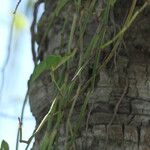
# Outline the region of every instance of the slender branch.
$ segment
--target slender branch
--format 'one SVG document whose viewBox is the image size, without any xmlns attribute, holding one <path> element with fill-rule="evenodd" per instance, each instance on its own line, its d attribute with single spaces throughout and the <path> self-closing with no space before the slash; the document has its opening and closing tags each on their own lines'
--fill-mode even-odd
<svg viewBox="0 0 150 150">
<path fill-rule="evenodd" d="M 30 30 L 31 32 L 31 45 L 32 53 L 34 64 L 36 64 L 36 58 L 35 43 L 35 31 L 36 33 L 35 29 L 37 20 L 37 14 L 39 5 L 43 2 L 45 1 L 43 0 L 39 0 L 35 3 L 33 13 L 33 19 Z"/>
<path fill-rule="evenodd" d="M 107 147 L 108 139 L 109 133 L 109 129 L 113 122 L 116 117 L 119 107 L 124 97 L 127 92 L 128 86 L 128 82 L 126 78 L 126 84 L 122 94 L 115 107 L 114 112 L 114 113 L 111 120 L 110 121 L 107 127 L 107 131 L 106 140 L 105 146 Z"/>
<path fill-rule="evenodd" d="M 16 14 L 17 8 L 18 10 L 19 5 L 21 2 L 21 0 L 19 0 L 17 4 L 13 13 L 14 14 Z"/>
</svg>

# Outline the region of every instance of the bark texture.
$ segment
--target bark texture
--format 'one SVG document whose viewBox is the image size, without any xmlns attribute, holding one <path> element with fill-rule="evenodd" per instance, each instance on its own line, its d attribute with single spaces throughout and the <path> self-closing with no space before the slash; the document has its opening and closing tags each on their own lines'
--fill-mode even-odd
<svg viewBox="0 0 150 150">
<path fill-rule="evenodd" d="M 90 97 L 88 104 L 87 116 L 84 119 L 84 123 L 80 133 L 76 141 L 76 149 L 81 150 L 103 150 L 107 146 L 107 150 L 150 150 L 150 64 L 150 15 L 150 8 L 147 8 L 136 20 L 125 36 L 123 45 L 118 52 L 109 65 L 100 72 L 97 84 L 93 93 Z M 56 1 L 46 0 L 45 3 L 45 10 L 38 24 L 37 40 L 38 44 L 45 50 L 44 57 L 47 55 L 60 53 L 65 50 L 66 46 L 65 46 L 71 26 L 74 9 L 72 6 L 65 8 L 49 32 L 44 44 L 40 45 L 40 42 L 48 24 L 48 19 L 52 12 L 56 4 Z M 30 94 L 30 102 L 31 110 L 36 119 L 37 127 L 47 112 L 51 103 L 51 99 L 53 96 L 53 88 L 48 73 L 45 73 L 31 85 Z M 119 0 L 115 6 L 114 15 L 115 21 L 118 25 L 122 22 L 130 4 L 125 0 Z M 88 31 L 85 37 L 85 47 L 93 35 L 98 24 L 93 19 L 88 27 Z M 64 41 L 64 49 L 60 49 L 61 41 L 61 33 L 62 25 L 64 21 L 64 17 L 71 18 L 65 30 Z M 38 150 L 41 141 L 46 128 L 42 128 L 44 129 L 36 136 L 35 143 L 33 147 L 34 150 Z M 64 139 L 60 137 L 59 141 L 60 145 L 56 149 L 63 149 Z M 99 10 L 103 1 L 99 0 L 97 8 Z M 76 43 L 73 43 L 72 47 L 75 47 Z M 136 7 L 140 7 L 140 4 Z M 116 114 L 113 112 L 117 111 Z M 117 103 L 118 107 L 116 108 Z M 63 128 L 62 133 L 63 135 Z"/>
</svg>

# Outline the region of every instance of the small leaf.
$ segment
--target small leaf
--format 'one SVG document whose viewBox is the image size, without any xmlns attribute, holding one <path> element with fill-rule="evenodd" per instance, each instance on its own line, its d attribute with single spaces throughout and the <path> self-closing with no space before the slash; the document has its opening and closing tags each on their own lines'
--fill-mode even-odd
<svg viewBox="0 0 150 150">
<path fill-rule="evenodd" d="M 44 61 L 42 62 L 36 66 L 35 67 L 35 68 L 32 75 L 31 80 L 33 81 L 37 79 L 40 75 L 40 74 L 46 70 L 46 62 Z"/>
<path fill-rule="evenodd" d="M 33 81 L 37 79 L 43 72 L 47 70 L 54 71 L 57 69 L 72 57 L 73 57 L 76 51 L 74 50 L 73 52 L 62 57 L 63 56 L 57 55 L 51 55 L 45 58 L 44 61 L 37 65 L 34 70 L 32 76 L 31 81 Z"/>
<path fill-rule="evenodd" d="M 52 55 L 48 56 L 45 60 L 46 64 L 46 69 L 48 70 L 49 69 L 53 71 L 57 69 L 58 67 L 58 66 L 63 58 L 64 57 L 62 57 L 59 55 Z"/>
<path fill-rule="evenodd" d="M 1 142 L 1 145 L 0 150 L 9 150 L 9 146 L 7 142 L 4 140 Z"/>
</svg>

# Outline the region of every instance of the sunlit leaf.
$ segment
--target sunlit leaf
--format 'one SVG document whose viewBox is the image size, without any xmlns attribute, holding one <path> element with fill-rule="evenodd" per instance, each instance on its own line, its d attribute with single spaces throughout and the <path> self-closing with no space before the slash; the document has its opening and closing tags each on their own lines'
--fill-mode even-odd
<svg viewBox="0 0 150 150">
<path fill-rule="evenodd" d="M 32 79 L 31 80 L 33 81 L 37 79 L 43 72 L 47 70 L 54 71 L 63 64 L 67 61 L 72 57 L 74 56 L 75 52 L 74 50 L 73 52 L 64 56 L 56 55 L 51 55 L 46 57 L 43 62 L 42 62 L 36 66 L 32 75 Z"/>
</svg>

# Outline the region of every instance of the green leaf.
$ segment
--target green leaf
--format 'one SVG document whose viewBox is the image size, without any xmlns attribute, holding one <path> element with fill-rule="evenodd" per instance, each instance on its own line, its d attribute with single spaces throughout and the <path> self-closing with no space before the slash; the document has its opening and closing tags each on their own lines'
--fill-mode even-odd
<svg viewBox="0 0 150 150">
<path fill-rule="evenodd" d="M 1 145 L 0 150 L 9 150 L 9 146 L 7 142 L 4 140 L 1 142 Z"/>
<path fill-rule="evenodd" d="M 64 56 L 56 55 L 51 55 L 46 57 L 43 62 L 42 62 L 36 66 L 34 70 L 32 75 L 31 80 L 32 81 L 36 80 L 43 72 L 47 70 L 54 71 L 57 69 L 72 57 L 73 57 L 75 53 L 75 49 L 73 52 Z"/>
</svg>

